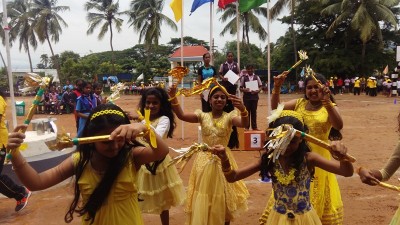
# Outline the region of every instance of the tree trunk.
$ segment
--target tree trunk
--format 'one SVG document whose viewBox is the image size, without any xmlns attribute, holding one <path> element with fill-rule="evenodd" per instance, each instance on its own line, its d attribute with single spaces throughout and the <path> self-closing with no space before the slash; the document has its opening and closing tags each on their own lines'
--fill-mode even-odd
<svg viewBox="0 0 400 225">
<path fill-rule="evenodd" d="M 33 72 L 33 69 L 31 57 L 30 52 L 29 44 L 26 42 L 28 56 L 30 67 L 30 72 L 34 73 Z"/>
<path fill-rule="evenodd" d="M 56 68 L 57 74 L 61 84 L 61 76 L 62 78 L 60 67 L 58 60 L 57 56 L 56 58 L 51 44 L 51 43 L 49 39 L 49 37 L 46 31 L 46 39 L 49 45 L 52 55 L 53 61 L 54 59 L 54 64 Z M 51 84 L 50 85 L 51 87 Z"/>
<path fill-rule="evenodd" d="M 111 63 L 112 65 L 112 74 L 115 75 L 115 67 L 114 62 L 115 64 L 115 58 L 114 54 L 113 45 L 112 43 L 113 37 L 112 22 L 110 21 L 109 20 L 110 36 L 110 45 L 112 53 Z"/>
</svg>

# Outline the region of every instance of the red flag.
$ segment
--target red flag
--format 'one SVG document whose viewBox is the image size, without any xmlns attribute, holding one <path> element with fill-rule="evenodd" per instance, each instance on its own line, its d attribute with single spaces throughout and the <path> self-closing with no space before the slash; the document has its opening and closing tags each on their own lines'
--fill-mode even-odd
<svg viewBox="0 0 400 225">
<path fill-rule="evenodd" d="M 224 9 L 225 9 L 225 6 L 234 2 L 236 2 L 236 0 L 219 0 L 218 3 L 218 7 Z"/>
</svg>

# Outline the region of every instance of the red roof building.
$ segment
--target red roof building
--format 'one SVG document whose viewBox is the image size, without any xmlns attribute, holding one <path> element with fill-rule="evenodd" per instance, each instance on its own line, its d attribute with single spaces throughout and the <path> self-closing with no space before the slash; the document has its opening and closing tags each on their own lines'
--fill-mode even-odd
<svg viewBox="0 0 400 225">
<path fill-rule="evenodd" d="M 203 54 L 208 53 L 208 50 L 203 46 L 183 46 L 183 61 L 186 62 L 196 62 L 203 61 Z M 176 62 L 180 62 L 181 60 L 181 48 L 179 47 L 176 51 L 169 56 L 169 61 Z"/>
</svg>

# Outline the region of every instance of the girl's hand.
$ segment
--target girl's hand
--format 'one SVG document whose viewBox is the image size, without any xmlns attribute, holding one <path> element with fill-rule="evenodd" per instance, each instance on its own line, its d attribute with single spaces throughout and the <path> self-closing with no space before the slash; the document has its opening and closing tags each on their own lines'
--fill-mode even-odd
<svg viewBox="0 0 400 225">
<path fill-rule="evenodd" d="M 127 116 L 129 119 L 130 120 L 138 120 L 139 117 L 136 112 L 124 111 L 124 112 Z"/>
<path fill-rule="evenodd" d="M 24 128 L 25 130 L 27 126 L 28 125 L 18 125 L 13 131 L 13 132 L 9 134 L 8 139 L 7 148 L 10 149 L 15 149 L 19 148 L 22 143 L 23 143 L 26 136 L 25 135 L 25 134 L 18 132 L 20 130 Z"/>
<path fill-rule="evenodd" d="M 358 173 L 362 182 L 366 184 L 371 185 L 373 186 L 378 184 L 380 181 L 376 178 L 374 176 L 372 172 L 368 169 L 361 167 L 360 168 L 358 172 Z"/>
<path fill-rule="evenodd" d="M 234 95 L 230 95 L 229 94 L 228 99 L 232 101 L 233 106 L 237 108 L 242 112 L 246 109 L 241 99 L 238 97 Z"/>
<path fill-rule="evenodd" d="M 289 73 L 288 71 L 284 71 L 283 73 L 279 75 L 274 77 L 273 80 L 274 78 L 274 87 L 281 87 L 283 84 L 288 73 Z"/>
<path fill-rule="evenodd" d="M 169 97 L 171 98 L 175 96 L 177 91 L 177 86 L 174 82 L 170 88 L 169 86 L 168 93 Z"/>
<path fill-rule="evenodd" d="M 147 128 L 144 124 L 140 123 L 131 123 L 133 124 L 129 124 L 121 125 L 114 130 L 111 134 L 110 136 L 110 140 L 119 140 L 119 138 L 124 138 L 126 143 L 127 142 L 130 141 L 134 141 L 136 138 L 141 132 L 146 133 L 148 129 Z"/>
<path fill-rule="evenodd" d="M 345 156 L 347 152 L 347 147 L 340 141 L 332 141 L 331 144 L 331 153 L 333 158 L 339 161 L 343 159 Z"/>
<path fill-rule="evenodd" d="M 324 85 L 323 85 L 321 89 L 320 87 L 320 89 L 322 96 L 322 100 L 329 101 L 330 101 L 330 98 L 331 92 L 329 88 L 330 87 L 328 87 Z"/>
<path fill-rule="evenodd" d="M 222 145 L 214 145 L 210 150 L 212 153 L 213 154 L 219 157 L 221 160 L 222 161 L 226 160 L 228 158 L 226 154 L 226 150 L 224 146 Z"/>
</svg>

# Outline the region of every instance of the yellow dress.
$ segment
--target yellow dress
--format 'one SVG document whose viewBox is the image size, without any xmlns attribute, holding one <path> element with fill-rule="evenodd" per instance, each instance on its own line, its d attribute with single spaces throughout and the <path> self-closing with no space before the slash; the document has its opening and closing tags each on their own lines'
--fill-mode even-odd
<svg viewBox="0 0 400 225">
<path fill-rule="evenodd" d="M 187 192 L 187 204 L 185 210 L 187 214 L 186 225 L 223 225 L 225 221 L 232 221 L 239 213 L 247 210 L 247 201 L 249 193 L 243 181 L 239 181 L 232 183 L 227 182 L 222 171 L 220 158 L 208 152 L 199 152 L 194 161 L 189 180 Z M 229 113 L 224 112 L 220 118 L 213 120 L 211 112 L 205 114 L 200 110 L 196 110 L 195 113 L 198 117 L 202 128 L 202 141 L 210 146 L 218 144 L 226 146 L 229 140 L 230 134 L 232 130 L 232 118 L 238 115 L 236 110 Z M 226 152 L 233 170 L 238 168 L 231 151 L 228 147 Z"/>
<path fill-rule="evenodd" d="M 314 177 L 311 186 L 310 194 L 312 205 L 320 218 L 323 225 L 343 225 L 343 204 L 338 183 L 335 174 L 326 171 L 316 167 Z M 308 100 L 301 98 L 298 99 L 294 110 L 298 112 L 303 116 L 305 124 L 306 124 L 309 130 L 309 134 L 325 142 L 329 142 L 328 136 L 332 126 L 328 120 L 328 111 L 323 107 L 317 111 L 309 111 L 305 109 Z M 330 160 L 331 156 L 329 151 L 314 144 L 308 143 L 312 152 L 316 152 L 325 158 Z M 260 224 L 264 224 L 267 218 L 273 202 L 272 195 L 260 220 Z"/>
<path fill-rule="evenodd" d="M 139 201 L 139 206 L 143 213 L 160 214 L 162 211 L 169 210 L 171 206 L 175 206 L 182 205 L 185 200 L 185 192 L 182 179 L 181 179 L 175 166 L 167 166 L 171 160 L 171 158 L 168 154 L 163 161 L 158 165 L 154 176 L 143 164 L 138 173 L 138 181 L 139 199 L 144 201 Z M 165 115 L 151 122 L 152 125 L 157 133 L 164 138 L 166 138 L 169 128 L 170 120 Z M 165 126 L 165 129 L 161 128 Z M 143 144 L 147 145 L 149 144 L 145 143 Z"/>
<path fill-rule="evenodd" d="M 304 160 L 300 167 L 299 175 L 287 184 L 283 184 L 276 179 L 273 179 L 272 185 L 274 192 L 274 202 L 273 207 L 266 223 L 268 225 L 321 225 L 321 222 L 317 214 L 311 205 L 309 192 L 311 179 L 310 173 Z M 279 162 L 275 162 L 274 171 L 278 170 L 279 174 L 285 174 Z"/>
<path fill-rule="evenodd" d="M 111 189 L 107 198 L 101 207 L 97 212 L 94 221 L 91 225 L 118 225 L 122 224 L 127 225 L 143 225 L 143 221 L 138 204 L 138 198 L 136 184 L 136 179 L 137 173 L 132 160 L 128 160 L 125 166 L 121 171 Z M 77 181 L 80 189 L 83 204 L 86 202 L 102 178 L 101 174 L 100 174 L 93 169 L 89 162 L 84 169 L 81 178 Z M 72 157 L 76 166 L 79 160 L 79 153 L 74 153 Z M 86 221 L 87 216 L 85 214 L 82 218 L 82 224 L 87 225 L 91 224 L 91 221 Z"/>
</svg>

